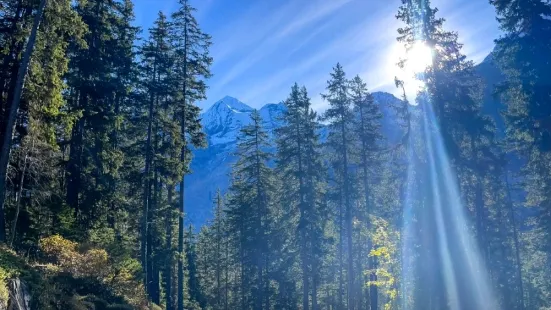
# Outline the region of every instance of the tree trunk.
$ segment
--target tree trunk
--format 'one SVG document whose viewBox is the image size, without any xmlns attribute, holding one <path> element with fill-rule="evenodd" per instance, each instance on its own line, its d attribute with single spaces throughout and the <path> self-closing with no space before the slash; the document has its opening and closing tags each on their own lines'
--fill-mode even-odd
<svg viewBox="0 0 551 310">
<path fill-rule="evenodd" d="M 179 224 L 178 269 L 178 310 L 184 310 L 184 265 L 183 267 L 185 253 L 184 252 L 184 220 L 185 204 L 184 206 L 185 198 L 185 176 L 187 168 L 186 157 L 186 111 L 187 73 L 187 61 L 188 63 L 187 54 L 188 39 L 187 34 L 187 21 L 184 27 L 184 53 L 183 58 L 184 62 L 183 67 L 184 75 L 183 73 L 182 97 L 181 133 L 183 142 L 181 150 L 180 159 L 184 166 L 183 174 L 180 182 L 179 195 L 180 212 L 179 217 Z M 187 13 L 187 0 L 185 0 L 184 5 Z"/>
<path fill-rule="evenodd" d="M 0 72 L 10 72 L 10 65 L 13 61 L 13 66 L 11 66 L 11 72 L 5 76 L 0 76 L 0 135 L 3 141 L 3 136 L 5 132 L 5 127 L 7 115 L 6 114 L 9 110 L 7 104 L 13 102 L 13 95 L 17 79 L 17 75 L 20 66 L 16 59 L 17 55 L 20 55 L 24 47 L 24 42 L 18 42 L 17 36 L 15 35 L 18 30 L 19 23 L 25 20 L 32 13 L 32 9 L 29 7 L 23 8 L 23 0 L 19 0 L 17 4 L 17 8 L 8 30 L 5 34 L 11 36 L 11 41 L 8 48 L 8 52 L 6 52 L 2 62 L 2 66 Z"/>
<path fill-rule="evenodd" d="M 378 309 L 378 290 L 376 285 L 372 284 L 370 286 L 370 306 L 372 310 L 374 310 Z M 377 258 L 373 256 L 370 260 L 371 269 L 373 270 L 370 274 L 370 282 L 374 282 L 377 281 L 377 276 L 375 272 L 376 269 L 378 264 L 377 263 Z"/>
<path fill-rule="evenodd" d="M 218 310 L 221 306 L 221 300 L 222 296 L 221 289 L 221 254 L 222 256 L 221 249 L 221 243 L 222 239 L 221 232 L 221 206 L 222 202 L 221 200 L 220 193 L 218 190 L 216 200 L 216 239 L 215 237 L 216 243 L 216 258 L 215 256 L 216 264 L 216 269 L 215 273 L 216 277 L 216 306 Z"/>
<path fill-rule="evenodd" d="M 15 239 L 16 231 L 17 224 L 20 211 L 21 199 L 23 193 L 24 183 L 27 165 L 27 161 L 29 156 L 29 153 L 33 151 L 34 147 L 34 136 L 31 143 L 31 149 L 26 152 L 23 162 L 22 166 L 22 170 L 19 184 L 18 188 L 18 192 L 16 195 L 16 209 L 13 222 L 11 237 L 10 244 L 11 248 Z"/>
<path fill-rule="evenodd" d="M 152 271 L 150 292 L 152 300 L 155 304 L 160 304 L 160 285 L 159 266 L 161 262 L 158 256 L 153 256 L 150 251 L 150 255 L 152 255 L 151 263 L 152 267 Z M 160 204 L 160 193 L 162 186 L 161 182 L 158 176 L 158 169 L 155 169 L 155 174 L 154 179 L 155 183 L 154 190 L 154 202 L 152 210 L 151 223 L 157 222 L 156 218 L 160 216 L 156 215 L 159 210 Z M 151 239 L 152 243 L 154 243 L 154 237 L 158 234 L 160 234 L 160 231 L 150 229 L 149 232 Z"/>
<path fill-rule="evenodd" d="M 81 184 L 81 164 L 83 152 L 83 139 L 84 125 L 85 121 L 84 117 L 80 117 L 76 122 L 72 129 L 70 145 L 69 161 L 66 169 L 66 199 L 67 203 L 74 211 L 75 220 L 77 218 L 80 212 L 79 201 L 79 196 Z M 78 103 L 79 108 L 84 109 L 87 104 L 87 93 L 82 91 L 77 91 L 75 99 Z"/>
<path fill-rule="evenodd" d="M 484 204 L 484 197 L 483 180 L 481 176 L 477 173 L 474 173 L 474 177 L 475 195 L 474 199 L 476 219 L 476 231 L 478 239 L 480 249 L 482 249 L 482 253 L 485 266 L 489 266 L 489 260 L 488 245 L 486 239 L 485 223 Z M 471 139 L 470 143 L 472 155 L 477 166 L 479 160 L 478 155 L 476 151 L 476 146 L 473 139 Z M 480 167 L 475 166 L 476 170 L 481 170 Z"/>
<path fill-rule="evenodd" d="M 302 270 L 303 292 L 302 302 L 304 310 L 309 310 L 309 281 L 308 258 L 307 242 L 306 237 L 310 235 L 306 232 L 309 228 L 309 222 L 306 216 L 306 203 L 305 198 L 306 192 L 303 177 L 304 173 L 302 159 L 302 146 L 300 124 L 300 120 L 295 119 L 295 132 L 297 139 L 298 170 L 299 188 L 299 210 L 300 212 L 299 229 L 301 266 Z"/>
<path fill-rule="evenodd" d="M 240 254 L 240 297 L 241 309 L 246 309 L 245 304 L 245 268 L 244 270 L 245 262 L 244 244 L 243 235 L 242 237 L 244 230 L 243 225 L 245 224 L 241 223 L 240 236 L 239 235 L 240 241 L 240 250 L 239 248 Z"/>
<path fill-rule="evenodd" d="M 166 258 L 165 273 L 166 289 L 165 287 L 166 301 L 166 310 L 173 310 L 172 285 L 172 216 L 173 200 L 172 202 L 174 186 L 170 184 L 167 184 L 167 199 L 168 209 L 167 209 L 165 222 L 166 228 L 166 242 L 165 246 L 167 253 Z"/>
<path fill-rule="evenodd" d="M 178 227 L 179 225 L 178 244 L 178 310 L 184 310 L 184 288 L 185 290 L 184 281 L 184 255 L 185 257 L 184 248 L 184 186 L 183 175 L 180 184 L 179 194 L 180 198 L 179 201 L 180 207 L 179 218 Z"/>
<path fill-rule="evenodd" d="M 312 268 L 312 273 L 313 271 L 312 278 L 312 310 L 318 310 L 317 292 L 318 288 L 318 281 L 317 270 L 318 266 L 317 265 L 317 261 L 314 261 Z"/>
<path fill-rule="evenodd" d="M 41 0 L 37 13 L 34 18 L 33 25 L 22 60 L 21 65 L 19 69 L 13 100 L 9 108 L 9 112 L 6 124 L 5 125 L 5 132 L 1 150 L 0 153 L 0 243 L 6 241 L 5 220 L 4 206 L 7 177 L 7 173 L 9 162 L 14 125 L 17 116 L 25 80 L 31 56 L 33 52 L 39 26 L 41 22 L 44 10 L 47 4 L 47 0 Z"/>
<path fill-rule="evenodd" d="M 506 177 L 507 193 L 509 210 L 511 215 L 511 219 L 513 230 L 513 234 L 515 249 L 516 271 L 518 284 L 519 294 L 519 306 L 520 310 L 525 310 L 524 296 L 524 292 L 522 274 L 522 263 L 520 253 L 520 245 L 516 220 L 515 212 L 513 202 L 511 195 L 511 190 L 507 170 Z"/>
<path fill-rule="evenodd" d="M 343 215 L 343 211 L 342 200 L 343 202 L 342 192 L 340 193 L 339 214 L 338 218 L 339 224 L 339 234 L 338 255 L 339 273 L 338 296 L 338 309 L 343 310 L 343 253 Z"/>
<path fill-rule="evenodd" d="M 254 119 L 255 133 L 255 150 L 256 168 L 257 190 L 257 201 L 260 202 L 261 212 L 258 221 L 258 225 L 260 232 L 260 252 L 257 259 L 258 284 L 259 292 L 258 298 L 255 298 L 256 305 L 254 310 L 262 310 L 265 296 L 267 293 L 264 288 L 264 276 L 263 272 L 267 253 L 266 246 L 264 223 L 263 219 L 266 214 L 266 202 L 264 190 L 262 187 L 261 182 L 262 178 L 260 170 L 261 162 L 259 154 L 261 153 L 258 136 L 259 124 L 257 119 Z"/>
<path fill-rule="evenodd" d="M 183 174 L 180 182 L 179 195 L 180 212 L 179 213 L 179 230 L 178 255 L 179 253 L 178 260 L 178 310 L 183 310 L 184 308 L 184 265 L 183 266 L 185 253 L 184 252 L 184 214 L 185 210 L 184 206 L 185 170 L 187 168 L 184 168 L 184 174 Z M 185 159 L 186 148 L 185 129 L 186 128 L 185 121 L 185 97 L 184 103 L 181 129 L 184 142 L 181 152 L 181 160 L 186 166 Z M 184 88 L 184 94 L 185 92 L 185 86 Z"/>
<path fill-rule="evenodd" d="M 225 282 L 224 288 L 225 292 L 224 305 L 224 310 L 228 310 L 229 308 L 229 299 L 228 301 L 229 295 L 229 286 L 228 288 L 229 282 L 229 246 L 230 244 L 228 239 L 225 239 L 225 267 L 224 265 L 225 271 L 225 278 L 224 282 Z"/>
<path fill-rule="evenodd" d="M 144 284 L 147 290 L 149 291 L 148 281 L 149 283 L 148 273 L 150 245 L 148 245 L 149 233 L 149 226 L 148 224 L 151 219 L 149 218 L 151 213 L 150 207 L 151 193 L 151 177 L 150 173 L 153 159 L 152 150 L 152 141 L 153 121 L 155 110 L 155 94 L 151 89 L 150 92 L 148 115 L 148 121 L 146 145 L 145 156 L 144 183 L 142 225 L 142 234 L 141 239 L 142 245 L 141 250 L 142 266 L 144 274 Z M 153 65 L 152 83 L 156 82 L 156 58 Z"/>
<path fill-rule="evenodd" d="M 370 188 L 369 181 L 368 158 L 368 148 L 367 141 L 362 138 L 362 146 L 361 153 L 362 161 L 363 183 L 364 199 L 366 214 L 366 228 L 368 232 L 371 230 L 370 217 L 371 212 L 373 211 L 370 206 Z M 377 309 L 378 305 L 378 300 L 377 298 L 378 294 L 377 290 L 378 290 L 377 286 L 372 283 L 369 286 L 370 296 L 374 296 L 370 300 L 371 309 Z M 360 112 L 361 128 L 364 133 L 366 130 L 364 120 L 364 111 L 362 107 L 360 107 L 359 112 Z M 369 270 L 375 270 L 376 266 L 376 258 L 368 258 Z M 377 277 L 376 273 L 372 272 L 370 274 L 370 281 L 377 281 Z M 359 304 L 361 305 L 363 301 L 362 294 L 362 289 L 360 285 L 358 294 L 360 299 Z M 369 256 L 370 246 L 372 243 L 368 236 L 367 244 L 368 244 L 367 253 Z M 361 273 L 361 264 L 360 266 L 360 275 Z"/>
<path fill-rule="evenodd" d="M 110 177 L 109 180 L 109 188 L 110 192 L 109 207 L 107 218 L 108 225 L 115 233 L 115 239 L 117 242 L 121 242 L 121 233 L 119 229 L 116 224 L 116 219 L 117 215 L 116 213 L 118 204 L 115 193 L 117 192 L 117 181 L 118 181 L 116 177 Z M 118 149 L 118 128 L 115 126 L 111 133 L 111 138 L 113 151 Z M 120 104 L 122 96 L 115 92 L 114 99 L 114 103 L 115 105 L 114 110 L 114 114 L 119 117 L 120 113 Z"/>
<path fill-rule="evenodd" d="M 363 271 L 364 267 L 362 263 L 363 256 L 364 254 L 362 250 L 363 248 L 363 239 L 361 234 L 361 230 L 360 229 L 359 236 L 359 241 L 357 255 L 357 267 L 356 267 L 358 271 L 357 275 L 358 279 L 357 287 L 355 287 L 356 297 L 356 309 L 362 309 L 363 299 L 363 295 L 362 284 L 364 283 L 363 278 Z"/>
<path fill-rule="evenodd" d="M 344 121 L 341 126 L 341 132 L 343 148 L 343 169 L 345 210 L 345 219 L 346 223 L 348 255 L 347 256 L 347 310 L 354 310 L 353 295 L 354 279 L 353 256 L 352 229 L 352 213 L 350 201 L 349 183 L 348 166 L 348 160 L 347 143 L 345 126 Z"/>
</svg>

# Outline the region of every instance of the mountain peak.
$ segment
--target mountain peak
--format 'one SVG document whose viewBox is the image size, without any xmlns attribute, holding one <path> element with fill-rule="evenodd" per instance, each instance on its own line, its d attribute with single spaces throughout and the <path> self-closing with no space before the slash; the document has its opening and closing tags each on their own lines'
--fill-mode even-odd
<svg viewBox="0 0 551 310">
<path fill-rule="evenodd" d="M 285 110 L 286 108 L 284 103 L 282 102 L 278 103 L 269 103 L 265 105 L 260 109 L 262 110 Z"/>
<path fill-rule="evenodd" d="M 202 124 L 206 134 L 208 135 L 209 143 L 213 145 L 220 144 L 225 144 L 232 143 L 236 140 L 236 136 L 241 128 L 250 122 L 250 113 L 254 110 L 251 107 L 231 96 L 226 96 L 219 100 L 204 113 L 202 115 Z"/>
<path fill-rule="evenodd" d="M 250 112 L 254 109 L 253 108 L 233 97 L 229 96 L 225 96 L 214 104 L 209 110 L 213 110 L 228 109 L 235 113 Z"/>
</svg>

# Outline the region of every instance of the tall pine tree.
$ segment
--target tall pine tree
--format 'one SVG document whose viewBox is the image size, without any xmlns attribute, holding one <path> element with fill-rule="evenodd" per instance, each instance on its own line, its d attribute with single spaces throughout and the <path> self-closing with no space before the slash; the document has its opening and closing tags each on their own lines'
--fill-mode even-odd
<svg viewBox="0 0 551 310">
<path fill-rule="evenodd" d="M 193 14 L 195 10 L 186 0 L 179 0 L 180 8 L 172 14 L 173 23 L 172 40 L 175 53 L 175 60 L 174 72 L 178 77 L 178 92 L 176 96 L 180 123 L 180 129 L 183 141 L 181 150 L 180 159 L 184 166 L 184 175 L 189 172 L 189 166 L 191 159 L 191 150 L 189 146 L 200 147 L 206 144 L 205 136 L 202 131 L 199 117 L 200 109 L 194 104 L 198 101 L 206 98 L 206 86 L 205 79 L 210 77 L 210 66 L 213 60 L 209 55 L 209 48 L 211 44 L 210 36 L 201 30 Z M 180 206 L 178 251 L 179 255 L 178 264 L 178 310 L 183 310 L 184 306 L 184 228 L 184 192 L 185 184 L 183 175 L 179 185 L 179 200 Z"/>
<path fill-rule="evenodd" d="M 355 155 L 359 160 L 360 172 L 363 185 L 362 189 L 363 193 L 363 212 L 358 212 L 358 217 L 366 226 L 367 231 L 371 230 L 370 216 L 374 215 L 374 205 L 372 201 L 372 192 L 375 188 L 374 183 L 374 176 L 377 172 L 381 154 L 380 149 L 382 136 L 380 132 L 380 122 L 382 115 L 373 97 L 367 90 L 367 86 L 358 75 L 350 81 L 350 98 L 353 105 L 354 116 L 353 131 L 355 134 L 357 145 Z M 376 284 L 377 278 L 376 272 L 372 272 L 377 268 L 377 261 L 376 257 L 370 257 L 368 269 L 371 270 L 369 278 L 370 286 L 369 296 L 371 309 L 378 309 L 378 292 Z M 364 298 L 359 298 L 362 293 L 363 277 L 359 276 L 357 280 L 361 283 L 354 288 L 356 294 L 358 298 L 357 302 Z M 359 262 L 359 270 L 363 270 L 363 266 Z M 359 244 L 355 247 L 360 249 L 363 244 Z M 368 239 L 368 245 L 373 243 Z M 367 251 L 372 250 L 368 247 Z"/>
<path fill-rule="evenodd" d="M 291 246 L 298 248 L 302 282 L 302 309 L 310 309 L 310 299 L 312 303 L 312 309 L 318 309 L 317 301 L 319 285 L 319 270 L 321 266 L 325 214 L 323 200 L 325 175 L 322 163 L 319 136 L 319 126 L 316 113 L 311 109 L 311 104 L 306 89 L 295 84 L 292 88 L 288 99 L 284 102 L 286 109 L 282 117 L 283 125 L 276 130 L 278 151 L 277 156 L 277 170 L 284 188 L 281 192 L 283 196 L 282 202 L 291 227 L 285 227 L 294 231 L 289 235 L 295 240 Z"/>
<path fill-rule="evenodd" d="M 238 139 L 237 152 L 238 160 L 232 171 L 233 179 L 230 189 L 228 212 L 228 218 L 230 230 L 234 236 L 234 246 L 239 249 L 238 254 L 238 260 L 241 271 L 240 280 L 240 309 L 270 309 L 269 283 L 270 267 L 272 263 L 270 240 L 271 229 L 273 224 L 273 203 L 274 181 L 272 169 L 267 166 L 272 156 L 266 151 L 270 144 L 267 134 L 262 127 L 262 119 L 257 111 L 253 111 L 251 115 L 252 123 L 242 128 L 241 133 Z"/>
<path fill-rule="evenodd" d="M 353 115 L 348 90 L 348 81 L 341 65 L 338 63 L 331 74 L 331 79 L 327 82 L 326 93 L 322 97 L 329 102 L 329 107 L 322 116 L 322 120 L 329 122 L 329 126 L 330 130 L 327 145 L 333 153 L 331 158 L 335 183 L 340 201 L 337 202 L 338 209 L 339 243 L 339 297 L 338 295 L 339 308 L 345 307 L 342 300 L 344 294 L 342 280 L 343 282 L 343 256 L 345 248 L 346 250 L 346 273 L 347 281 L 346 292 L 347 300 L 346 307 L 353 310 L 354 304 L 354 295 L 352 291 L 354 285 L 353 246 L 353 236 L 352 232 L 353 222 L 353 184 L 351 168 L 352 161 L 350 155 L 353 146 L 350 127 L 353 121 Z M 344 246 L 343 240 L 346 236 L 346 249 Z"/>
<path fill-rule="evenodd" d="M 544 238 L 545 245 L 534 248 L 531 241 L 525 247 L 533 253 L 527 256 L 527 271 L 531 274 L 524 277 L 528 285 L 526 308 L 537 308 L 550 303 L 548 292 L 551 287 L 551 281 L 533 281 L 548 272 L 551 259 L 551 196 L 549 195 L 551 187 L 551 168 L 549 164 L 551 157 L 551 107 L 548 102 L 551 95 L 551 64 L 547 58 L 551 50 L 551 3 L 540 0 L 525 1 L 511 0 L 490 0 L 496 9 L 498 21 L 503 34 L 496 42 L 496 47 L 493 56 L 500 69 L 504 73 L 505 79 L 496 89 L 506 107 L 505 117 L 507 128 L 506 142 L 513 158 L 517 158 L 513 163 L 525 163 L 520 172 L 520 182 L 524 187 L 526 198 L 524 205 L 535 209 L 535 215 L 526 224 L 529 228 L 528 238 Z M 539 257 L 545 268 L 537 267 L 539 263 L 532 262 L 535 257 Z M 519 178 L 511 178 L 515 183 Z"/>
</svg>

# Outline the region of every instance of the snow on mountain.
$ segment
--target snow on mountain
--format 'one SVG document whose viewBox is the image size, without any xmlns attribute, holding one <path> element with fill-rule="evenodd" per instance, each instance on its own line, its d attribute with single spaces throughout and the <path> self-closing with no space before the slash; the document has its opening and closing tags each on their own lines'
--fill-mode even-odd
<svg viewBox="0 0 551 310">
<path fill-rule="evenodd" d="M 224 144 L 230 143 L 236 139 L 236 136 L 242 127 L 250 123 L 250 114 L 254 109 L 233 97 L 227 96 L 218 101 L 202 115 L 202 123 L 204 130 L 208 137 L 209 141 L 209 145 Z"/>
<path fill-rule="evenodd" d="M 237 137 L 241 128 L 251 123 L 250 114 L 254 109 L 235 98 L 227 96 L 215 103 L 201 115 L 201 121 L 208 140 L 208 148 L 194 150 L 194 156 L 191 166 L 192 174 L 186 176 L 186 185 L 185 208 L 190 222 L 196 225 L 201 225 L 208 219 L 212 217 L 212 201 L 218 188 L 225 193 L 229 185 L 231 166 L 236 160 L 234 154 L 236 146 Z M 273 130 L 279 126 L 280 122 L 279 118 L 285 110 L 285 106 L 281 103 L 278 104 L 268 104 L 262 107 L 259 111 L 263 121 L 263 127 L 272 136 Z"/>
</svg>

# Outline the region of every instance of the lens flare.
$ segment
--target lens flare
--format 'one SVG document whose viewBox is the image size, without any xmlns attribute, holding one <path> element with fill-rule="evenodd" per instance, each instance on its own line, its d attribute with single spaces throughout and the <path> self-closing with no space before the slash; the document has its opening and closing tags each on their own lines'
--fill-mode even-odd
<svg viewBox="0 0 551 310">
<path fill-rule="evenodd" d="M 419 92 L 423 90 L 425 86 L 422 76 L 433 64 L 433 60 L 434 52 L 424 41 L 416 41 L 408 50 L 402 44 L 396 44 L 389 54 L 389 64 L 393 64 L 389 68 L 389 72 L 392 72 L 393 75 L 404 83 L 404 88 L 406 92 L 406 96 L 411 99 L 415 98 Z M 396 63 L 396 59 L 400 59 L 402 65 L 399 67 Z M 409 100 L 410 104 L 416 105 L 416 100 Z"/>
<path fill-rule="evenodd" d="M 463 204 L 455 176 L 430 99 L 424 92 L 419 98 L 419 106 L 409 108 L 412 112 L 407 153 L 408 166 L 403 211 L 402 248 L 402 282 L 401 287 L 402 309 L 434 308 L 456 310 L 468 309 L 477 310 L 499 310 L 489 279 L 490 279 L 475 238 L 470 228 L 470 221 L 466 214 L 466 208 Z"/>
</svg>

